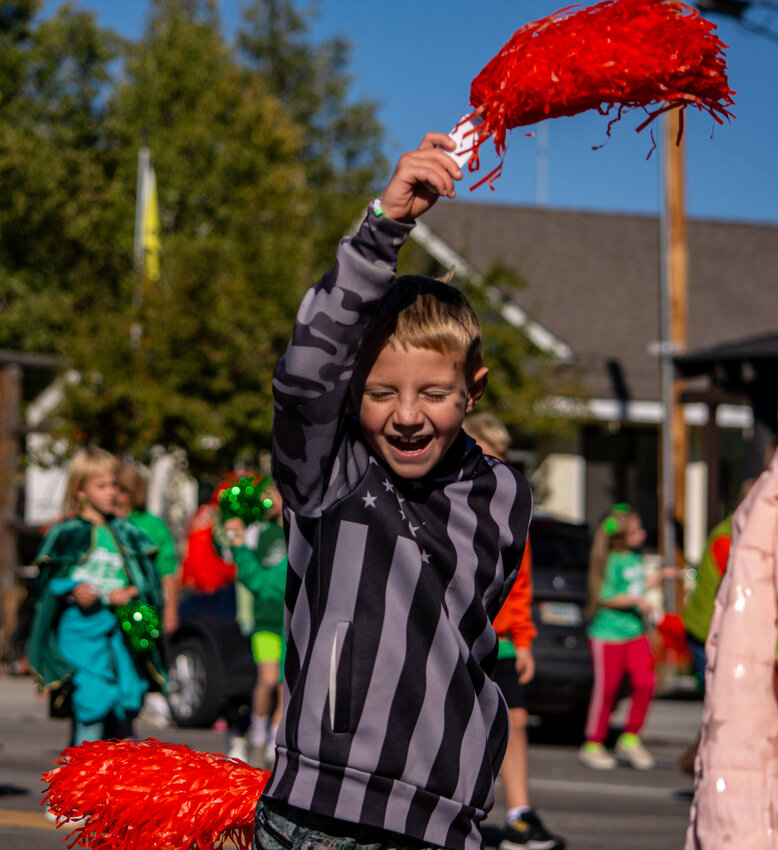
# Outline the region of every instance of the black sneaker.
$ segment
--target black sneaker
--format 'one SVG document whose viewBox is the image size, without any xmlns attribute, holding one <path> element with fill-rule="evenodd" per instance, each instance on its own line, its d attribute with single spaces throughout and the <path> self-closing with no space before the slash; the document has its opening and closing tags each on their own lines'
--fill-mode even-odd
<svg viewBox="0 0 778 850">
<path fill-rule="evenodd" d="M 562 850 L 565 846 L 565 840 L 559 836 L 554 835 L 547 830 L 533 809 L 531 809 L 521 814 L 519 818 L 507 824 L 504 830 L 504 837 L 499 846 L 499 850 Z"/>
</svg>

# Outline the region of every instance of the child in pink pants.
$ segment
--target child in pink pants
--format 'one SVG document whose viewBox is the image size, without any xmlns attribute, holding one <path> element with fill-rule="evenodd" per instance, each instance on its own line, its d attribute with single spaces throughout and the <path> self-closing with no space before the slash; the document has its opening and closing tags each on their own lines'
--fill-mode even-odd
<svg viewBox="0 0 778 850">
<path fill-rule="evenodd" d="M 585 730 L 585 741 L 579 752 L 579 760 L 592 769 L 614 769 L 618 760 L 604 748 L 610 720 L 624 674 L 630 678 L 632 697 L 626 726 L 616 743 L 616 757 L 643 771 L 653 767 L 655 761 L 638 736 L 645 721 L 655 687 L 654 661 L 646 633 L 646 620 L 651 608 L 646 596 L 647 585 L 644 560 L 639 550 L 645 539 L 645 533 L 639 516 L 625 503 L 614 505 L 595 533 L 589 567 L 589 607 L 592 618 L 588 631 L 593 662 L 594 681 Z M 656 580 L 676 573 L 673 568 L 661 570 Z"/>
</svg>

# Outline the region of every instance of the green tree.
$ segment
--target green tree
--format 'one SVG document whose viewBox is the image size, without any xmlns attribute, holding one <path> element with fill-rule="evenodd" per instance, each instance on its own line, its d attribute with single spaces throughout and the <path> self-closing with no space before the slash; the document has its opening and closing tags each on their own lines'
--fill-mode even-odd
<svg viewBox="0 0 778 850">
<path fill-rule="evenodd" d="M 266 68 L 241 60 L 225 41 L 214 6 L 201 0 L 155 0 L 143 39 L 127 46 L 125 73 L 111 97 L 105 124 L 110 146 L 116 153 L 116 185 L 122 189 L 125 220 L 120 224 L 126 257 L 131 256 L 132 210 L 137 150 L 141 142 L 150 146 L 157 176 L 162 228 L 162 274 L 159 282 L 144 287 L 140 316 L 129 310 L 137 280 L 127 268 L 114 309 L 83 319 L 83 332 L 70 348 L 80 362 L 96 364 L 69 394 L 68 420 L 88 437 L 97 435 L 113 449 L 143 455 L 156 441 L 184 446 L 197 470 L 229 466 L 237 454 L 255 454 L 268 444 L 272 413 L 271 380 L 273 367 L 287 342 L 295 312 L 305 288 L 331 260 L 334 246 L 375 183 L 380 158 L 352 171 L 335 142 L 311 152 L 311 122 L 316 121 L 323 135 L 336 112 L 333 93 L 326 102 L 330 115 L 299 104 L 309 98 L 304 85 L 280 98 Z M 376 121 L 363 130 L 365 150 L 375 147 Z M 143 331 L 140 346 L 130 344 L 130 323 L 139 322 Z M 309 88 L 319 87 L 318 70 L 310 69 Z"/>
<path fill-rule="evenodd" d="M 116 55 L 118 41 L 98 31 L 93 16 L 64 6 L 54 17 L 37 25 L 33 24 L 40 2 L 3 2 L 0 13 L 0 174 L 3 187 L 0 209 L 0 347 L 28 350 L 65 351 L 75 315 L 94 304 L 96 280 L 116 280 L 117 270 L 110 184 L 106 180 L 111 164 L 103 143 L 102 123 L 106 112 L 101 99 L 110 81 L 110 65 Z"/>
<path fill-rule="evenodd" d="M 387 164 L 381 152 L 382 130 L 377 118 L 377 103 L 367 100 L 351 101 L 350 44 L 337 36 L 314 46 L 311 40 L 307 22 L 317 14 L 315 3 L 300 11 L 291 0 L 254 0 L 243 12 L 243 26 L 238 35 L 239 48 L 251 67 L 259 70 L 270 89 L 285 105 L 294 119 L 306 129 L 301 155 L 306 167 L 309 182 L 318 190 L 317 218 L 332 225 L 321 227 L 315 250 L 329 257 L 346 224 L 360 214 L 366 196 L 377 188 L 376 178 L 385 176 Z"/>
</svg>

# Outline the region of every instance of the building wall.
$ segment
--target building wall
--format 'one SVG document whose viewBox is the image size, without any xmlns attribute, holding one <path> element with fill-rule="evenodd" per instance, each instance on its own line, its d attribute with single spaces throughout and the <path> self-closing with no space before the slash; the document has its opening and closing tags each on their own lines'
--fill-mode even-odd
<svg viewBox="0 0 778 850">
<path fill-rule="evenodd" d="M 591 528 L 597 524 L 615 502 L 628 502 L 641 515 L 648 534 L 647 549 L 657 551 L 659 547 L 659 491 L 660 481 L 659 430 L 655 424 L 624 424 L 612 421 L 583 425 L 574 439 L 550 441 L 539 439 L 531 468 L 530 480 L 533 488 L 535 513 L 551 514 L 572 522 L 586 522 Z M 687 563 L 695 564 L 701 555 L 708 529 L 735 506 L 744 477 L 749 431 L 733 422 L 734 427 L 719 427 L 719 477 L 721 488 L 721 503 L 714 517 L 708 517 L 708 469 L 703 456 L 702 424 L 689 426 L 688 460 L 685 477 L 685 528 L 677 530 L 678 540 L 682 542 Z"/>
<path fill-rule="evenodd" d="M 569 451 L 560 451 L 550 452 L 539 465 L 532 479 L 540 485 L 537 490 L 534 507 L 536 513 L 553 515 L 571 522 L 585 522 L 585 495 L 586 461 L 580 454 Z"/>
</svg>

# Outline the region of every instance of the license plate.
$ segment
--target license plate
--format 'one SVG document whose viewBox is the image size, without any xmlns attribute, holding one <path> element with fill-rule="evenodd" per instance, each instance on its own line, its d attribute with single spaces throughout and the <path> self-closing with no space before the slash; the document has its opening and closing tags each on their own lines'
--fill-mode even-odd
<svg viewBox="0 0 778 850">
<path fill-rule="evenodd" d="M 547 602 L 539 602 L 538 609 L 541 622 L 546 625 L 563 626 L 580 626 L 583 621 L 582 613 L 579 605 L 571 602 Z"/>
</svg>

